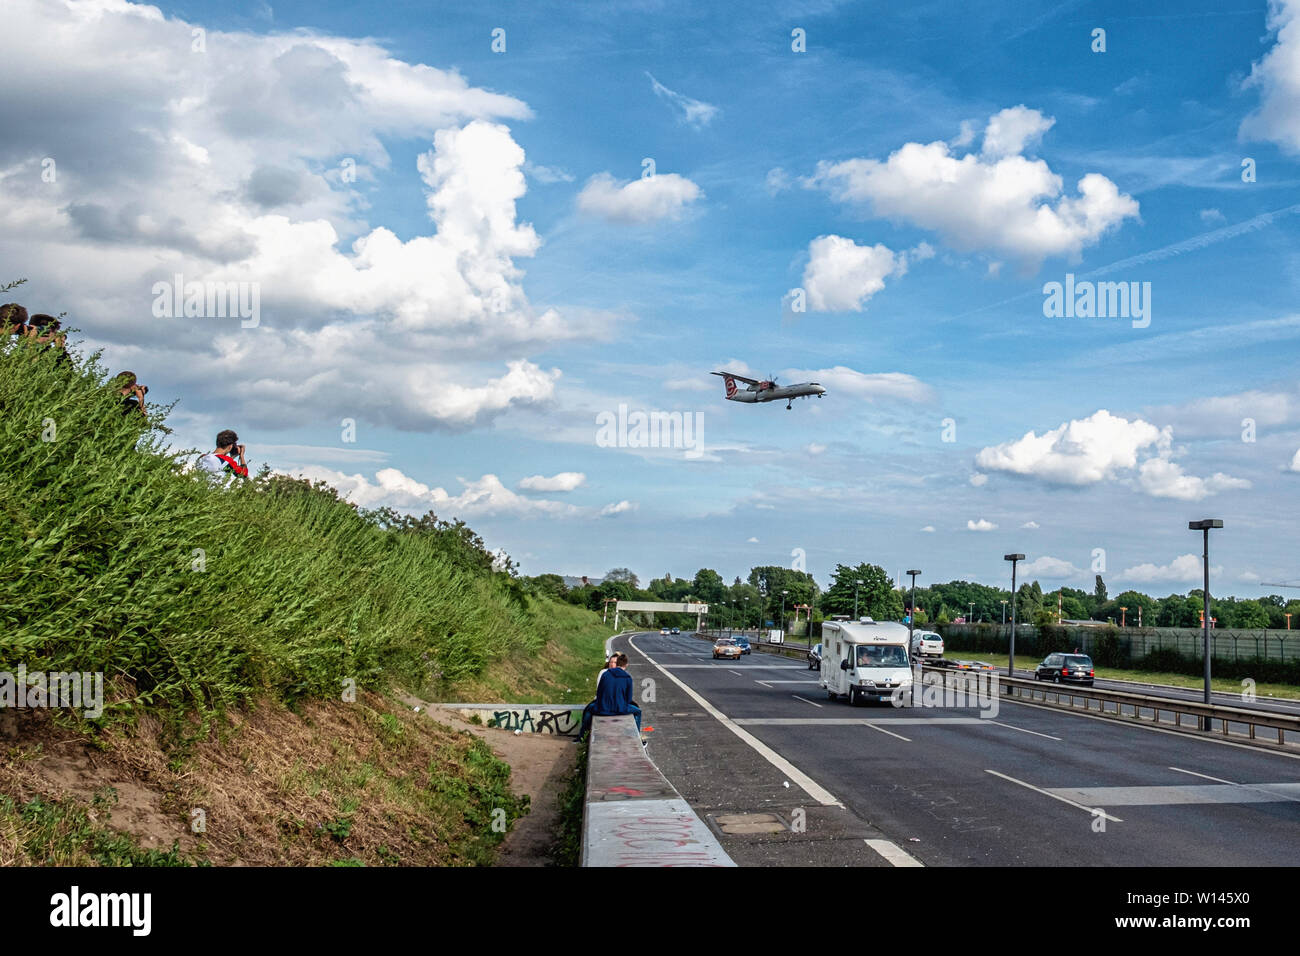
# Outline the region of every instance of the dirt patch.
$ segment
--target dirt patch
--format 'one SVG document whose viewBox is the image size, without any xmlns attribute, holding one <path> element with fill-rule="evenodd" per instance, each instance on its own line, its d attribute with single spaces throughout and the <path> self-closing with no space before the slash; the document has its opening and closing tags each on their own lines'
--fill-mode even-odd
<svg viewBox="0 0 1300 956">
<path fill-rule="evenodd" d="M 12 801 L 0 820 L 0 864 L 86 864 L 103 861 L 92 829 L 125 835 L 145 850 L 177 848 L 185 859 L 223 865 L 480 865 L 490 863 L 501 837 L 493 822 L 503 809 L 512 823 L 526 818 L 527 804 L 509 791 L 510 770 L 482 742 L 379 695 L 362 694 L 355 703 L 305 701 L 297 712 L 269 703 L 233 716 L 182 755 L 163 746 L 159 727 L 146 718 L 132 731 L 115 731 L 96 741 L 60 726 L 45 712 L 24 714 L 0 745 L 0 798 Z M 50 805 L 88 816 L 90 823 L 38 828 Z M 59 836 L 59 846 L 51 848 L 49 833 Z"/>
<path fill-rule="evenodd" d="M 510 867 L 546 866 L 553 863 L 552 850 L 560 824 L 559 797 L 576 763 L 577 748 L 570 738 L 549 734 L 521 733 L 471 724 L 452 711 L 441 711 L 435 707 L 432 712 L 440 719 L 452 718 L 456 727 L 470 732 L 487 742 L 499 758 L 511 766 L 511 790 L 530 798 L 530 813 L 516 822 L 508 834 L 497 856 L 496 865 Z"/>
</svg>

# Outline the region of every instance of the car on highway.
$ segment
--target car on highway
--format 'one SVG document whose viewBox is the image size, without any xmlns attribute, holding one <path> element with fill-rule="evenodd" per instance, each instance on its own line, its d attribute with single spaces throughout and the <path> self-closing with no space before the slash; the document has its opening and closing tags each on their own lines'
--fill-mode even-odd
<svg viewBox="0 0 1300 956">
<path fill-rule="evenodd" d="M 1055 683 L 1079 683 L 1088 686 L 1094 686 L 1094 666 L 1090 657 L 1082 654 L 1053 653 L 1048 655 L 1035 669 L 1035 680 L 1049 680 Z"/>
<path fill-rule="evenodd" d="M 913 633 L 911 641 L 911 653 L 913 657 L 942 657 L 944 653 L 944 643 L 942 637 L 937 632 L 917 630 Z"/>
<path fill-rule="evenodd" d="M 743 655 L 747 655 L 751 653 L 751 648 L 750 643 L 747 637 L 738 635 L 732 638 L 741 649 Z"/>
<path fill-rule="evenodd" d="M 810 648 L 806 655 L 810 670 L 819 670 L 822 662 L 822 643 L 817 643 Z"/>
<path fill-rule="evenodd" d="M 674 626 L 671 630 L 671 635 L 680 635 L 680 629 Z"/>
<path fill-rule="evenodd" d="M 660 630 L 660 634 L 666 636 L 670 634 L 670 630 L 663 626 Z"/>
<path fill-rule="evenodd" d="M 732 638 L 720 638 L 715 643 L 713 647 L 713 659 L 727 658 L 730 659 L 739 659 L 743 653 L 739 645 Z"/>
</svg>

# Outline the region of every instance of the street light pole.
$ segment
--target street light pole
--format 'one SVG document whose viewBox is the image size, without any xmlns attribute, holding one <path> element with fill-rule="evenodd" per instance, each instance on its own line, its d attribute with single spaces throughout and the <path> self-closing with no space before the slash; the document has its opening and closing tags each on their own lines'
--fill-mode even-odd
<svg viewBox="0 0 1300 956">
<path fill-rule="evenodd" d="M 1007 600 L 1001 600 L 1002 608 L 1002 626 L 1006 626 L 1006 606 L 1008 602 Z"/>
<path fill-rule="evenodd" d="M 912 638 L 914 630 L 914 621 L 916 609 L 915 598 L 915 583 L 916 577 L 923 572 L 919 569 L 915 570 L 908 570 L 906 573 L 911 576 L 911 592 L 910 611 L 908 616 L 909 638 L 909 655 L 912 651 Z"/>
<path fill-rule="evenodd" d="M 858 612 L 859 600 L 859 588 L 864 582 L 861 580 L 856 580 L 855 585 L 854 622 L 856 622 L 859 618 Z"/>
<path fill-rule="evenodd" d="M 785 631 L 784 610 L 785 601 L 788 594 L 788 590 L 782 590 L 781 618 L 780 621 L 780 629 L 782 637 L 782 642 L 784 642 Z"/>
<path fill-rule="evenodd" d="M 1203 702 L 1208 706 L 1211 701 L 1211 647 L 1210 640 L 1211 606 L 1209 584 L 1210 570 L 1208 554 L 1209 530 L 1223 527 L 1223 521 L 1219 519 L 1204 519 L 1189 522 L 1189 530 L 1203 530 L 1203 638 L 1204 672 Z M 1200 730 L 1210 730 L 1210 717 L 1205 716 L 1200 719 Z"/>
<path fill-rule="evenodd" d="M 1016 600 L 1016 570 L 1018 561 L 1025 559 L 1025 555 L 1021 553 L 1003 555 L 1004 559 L 1012 563 L 1011 609 L 1012 613 L 1011 628 L 1009 648 L 1009 659 L 1007 675 L 1009 678 L 1014 676 L 1014 661 L 1017 605 Z"/>
<path fill-rule="evenodd" d="M 974 611 L 973 613 L 974 602 L 969 602 L 969 606 L 970 610 L 968 617 L 968 624 L 974 624 Z"/>
</svg>

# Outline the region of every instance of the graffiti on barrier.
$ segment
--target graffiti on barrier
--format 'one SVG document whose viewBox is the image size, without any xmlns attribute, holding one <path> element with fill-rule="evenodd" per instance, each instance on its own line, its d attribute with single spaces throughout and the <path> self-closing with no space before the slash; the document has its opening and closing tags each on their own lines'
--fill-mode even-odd
<svg viewBox="0 0 1300 956">
<path fill-rule="evenodd" d="M 488 725 L 509 730 L 534 733 L 546 733 L 558 735 L 573 735 L 577 733 L 581 723 L 581 711 L 569 709 L 548 710 L 514 709 L 502 709 L 494 712 Z"/>
</svg>

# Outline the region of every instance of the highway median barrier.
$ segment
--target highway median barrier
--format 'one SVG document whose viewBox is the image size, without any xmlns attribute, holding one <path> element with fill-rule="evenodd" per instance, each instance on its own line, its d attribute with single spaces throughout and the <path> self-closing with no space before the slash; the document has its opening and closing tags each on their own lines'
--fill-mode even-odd
<svg viewBox="0 0 1300 956">
<path fill-rule="evenodd" d="M 633 716 L 594 717 L 588 756 L 586 795 L 584 805 L 581 863 L 582 867 L 679 866 L 727 867 L 736 865 L 723 849 L 718 840 L 647 755 Z"/>
</svg>

